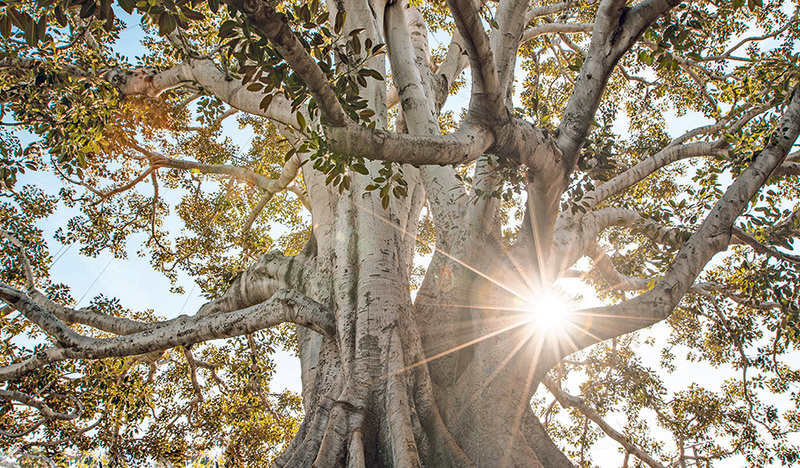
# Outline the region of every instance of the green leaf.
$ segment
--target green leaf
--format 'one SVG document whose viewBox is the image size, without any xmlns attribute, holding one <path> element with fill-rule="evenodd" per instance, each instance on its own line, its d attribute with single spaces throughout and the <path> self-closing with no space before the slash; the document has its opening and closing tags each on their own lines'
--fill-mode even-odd
<svg viewBox="0 0 800 468">
<path fill-rule="evenodd" d="M 24 31 L 26 28 L 30 18 L 27 14 L 19 13 L 13 6 L 7 9 L 7 14 L 12 24 L 18 28 Z"/>
<path fill-rule="evenodd" d="M 379 81 L 383 81 L 384 77 L 381 74 L 381 73 L 376 70 L 368 68 L 363 68 L 358 71 L 358 74 L 364 76 L 370 77 L 375 79 Z"/>
<path fill-rule="evenodd" d="M 334 31 L 335 35 L 340 33 L 343 26 L 346 18 L 346 14 L 343 10 L 339 10 L 336 15 L 335 18 L 334 27 Z"/>
<path fill-rule="evenodd" d="M 166 36 L 175 30 L 177 25 L 174 16 L 170 13 L 163 13 L 158 16 L 159 35 Z"/>
<path fill-rule="evenodd" d="M 762 0 L 748 0 L 748 7 L 750 11 L 754 11 L 758 8 L 764 7 L 763 6 Z"/>
<path fill-rule="evenodd" d="M 220 26 L 218 34 L 219 38 L 227 38 L 236 36 L 235 30 L 238 26 L 238 23 L 232 20 L 225 20 Z"/>
<path fill-rule="evenodd" d="M 118 0 L 118 1 L 120 5 L 126 13 L 131 14 L 132 14 L 135 6 L 135 0 Z"/>
<path fill-rule="evenodd" d="M 3 14 L 0 18 L 0 32 L 4 39 L 8 39 L 10 36 L 12 24 L 8 16 Z"/>
<path fill-rule="evenodd" d="M 370 173 L 369 172 L 366 166 L 360 163 L 353 163 L 351 167 L 354 171 L 364 175 L 368 175 Z M 369 190 L 371 189 L 366 189 Z"/>
<path fill-rule="evenodd" d="M 38 44 L 38 40 L 37 30 L 35 22 L 31 19 L 25 23 L 24 34 L 25 39 L 29 46 L 34 47 Z"/>
<path fill-rule="evenodd" d="M 193 21 L 200 21 L 205 19 L 205 15 L 200 12 L 190 9 L 186 8 L 188 9 L 181 9 L 181 11 L 186 18 Z"/>
<path fill-rule="evenodd" d="M 274 96 L 273 94 L 270 94 L 265 96 L 262 100 L 259 105 L 259 108 L 265 110 L 268 108 L 272 101 Z"/>
</svg>

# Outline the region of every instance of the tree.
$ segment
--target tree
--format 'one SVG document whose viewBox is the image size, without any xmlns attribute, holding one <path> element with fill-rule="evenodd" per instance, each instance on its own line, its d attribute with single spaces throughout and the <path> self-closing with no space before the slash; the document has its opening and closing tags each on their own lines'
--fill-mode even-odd
<svg viewBox="0 0 800 468">
<path fill-rule="evenodd" d="M 548 2 L 383 2 L 171 1 L 44 0 L 1 4 L 3 125 L 24 129 L 35 137 L 6 132 L 3 150 L 3 266 L 0 296 L 5 302 L 3 355 L 3 445 L 19 444 L 33 457 L 103 447 L 115 463 L 183 459 L 202 449 L 221 447 L 231 465 L 273 460 L 276 466 L 590 466 L 590 447 L 602 433 L 620 443 L 625 466 L 706 466 L 737 455 L 753 466 L 799 460 L 788 436 L 798 430 L 797 370 L 780 360 L 798 346 L 797 258 L 790 249 L 797 232 L 798 152 L 791 152 L 800 131 L 796 16 L 787 2 L 669 0 Z M 142 234 L 154 268 L 174 278 L 178 267 L 194 275 L 211 300 L 195 314 L 162 321 L 101 296 L 79 309 L 67 288 L 47 279 L 51 256 L 35 223 L 63 204 L 80 211 L 58 235 L 63 243 L 81 243 L 87 256 L 108 249 L 124 257 L 128 239 Z M 695 385 L 675 392 L 634 354 L 642 342 L 628 334 L 667 320 L 672 331 L 662 355 L 663 366 L 675 370 L 676 349 L 739 374 L 713 392 Z M 270 396 L 262 350 L 294 342 L 302 364 L 302 424 L 296 429 L 291 395 Z M 607 305 L 573 310 L 553 326 L 554 300 L 568 295 L 556 282 L 576 275 L 595 286 Z M 110 45 L 124 27 L 117 15 L 142 14 L 148 54 L 133 66 Z M 51 170 L 67 183 L 57 197 L 20 182 L 32 170 Z M 223 121 L 234 114 L 255 136 L 245 155 L 223 133 Z M 674 139 L 668 134 L 670 110 L 695 116 L 700 123 Z M 447 97 L 468 85 L 470 102 L 459 116 L 445 108 Z M 649 434 L 657 425 L 671 432 L 674 450 Z M 621 430 L 603 418 L 616 412 L 627 422 Z M 273 219 L 285 226 L 275 239 L 269 232 Z M 431 51 L 428 33 L 447 44 Z M 553 405 L 542 399 L 540 385 L 553 393 Z M 555 402 L 571 412 L 557 419 Z M 173 212 L 185 225 L 177 234 Z"/>
</svg>

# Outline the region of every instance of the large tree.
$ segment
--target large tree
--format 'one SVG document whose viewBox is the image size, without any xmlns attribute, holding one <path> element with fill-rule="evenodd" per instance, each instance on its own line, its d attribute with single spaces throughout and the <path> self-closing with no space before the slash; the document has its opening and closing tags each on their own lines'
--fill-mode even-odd
<svg viewBox="0 0 800 468">
<path fill-rule="evenodd" d="M 790 245 L 798 233 L 799 153 L 791 152 L 800 131 L 797 43 L 800 27 L 791 2 L 671 0 L 531 1 L 377 1 L 177 0 L 46 0 L 18 2 L 0 2 L 3 125 L 20 130 L 2 135 L 2 273 L 3 326 L 1 443 L 35 460 L 75 450 L 102 449 L 116 464 L 181 459 L 218 446 L 233 465 L 274 460 L 275 466 L 590 466 L 592 445 L 602 432 L 620 444 L 624 466 L 706 466 L 731 456 L 755 466 L 799 459 L 789 436 L 799 429 L 796 369 L 780 360 L 798 346 L 797 264 Z M 61 208 L 75 215 L 56 235 L 91 256 L 108 249 L 124 257 L 134 237 L 146 236 L 140 253 L 173 280 L 180 268 L 192 274 L 212 300 L 193 314 L 163 321 L 102 296 L 80 309 L 66 287 L 48 278 L 52 259 L 36 222 Z M 634 354 L 649 342 L 664 346 L 661 363 L 680 377 L 682 352 L 736 374 L 714 389 L 668 385 Z M 277 345 L 296 348 L 302 367 L 302 425 L 294 426 L 298 400 L 268 392 L 269 365 L 260 354 Z M 148 53 L 133 64 L 114 41 L 126 26 L 117 18 L 124 11 L 128 20 L 141 18 Z M 606 306 L 583 308 L 563 279 L 576 277 L 595 287 Z M 50 171 L 66 184 L 57 196 L 24 181 L 34 171 Z M 671 334 L 643 341 L 628 334 L 665 321 Z M 650 432 L 660 426 L 672 435 L 666 444 Z M 243 131 L 234 133 L 225 120 L 236 114 Z M 465 105 L 446 104 L 452 95 L 469 98 Z M 539 387 L 554 395 L 549 406 Z M 626 421 L 617 427 L 605 415 Z"/>
</svg>

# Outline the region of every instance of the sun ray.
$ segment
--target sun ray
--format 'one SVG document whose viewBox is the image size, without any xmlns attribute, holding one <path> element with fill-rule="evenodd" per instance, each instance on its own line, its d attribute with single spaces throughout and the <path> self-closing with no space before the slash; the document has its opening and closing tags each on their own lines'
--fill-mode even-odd
<svg viewBox="0 0 800 468">
<path fill-rule="evenodd" d="M 522 417 L 526 408 L 530 408 L 530 401 L 527 396 L 531 387 L 538 363 L 544 344 L 544 339 L 541 334 L 534 341 L 535 348 L 533 358 L 531 362 L 523 389 L 523 397 L 520 402 L 518 410 L 513 424 L 508 446 L 503 457 L 502 467 L 506 465 L 505 461 L 507 460 L 513 450 L 515 439 L 520 430 Z"/>
<path fill-rule="evenodd" d="M 373 383 L 407 371 L 447 355 L 469 346 L 506 332 L 530 322 L 530 320 L 528 319 L 523 320 L 471 340 L 434 355 L 412 364 L 410 364 L 401 369 L 384 375 L 374 380 Z"/>
<path fill-rule="evenodd" d="M 519 341 L 515 346 L 481 385 L 454 416 L 453 419 L 456 423 L 463 413 L 479 398 L 482 393 L 491 383 L 496 377 L 519 351 L 528 342 L 535 332 L 534 330 L 530 330 Z"/>
<path fill-rule="evenodd" d="M 517 297 L 522 297 L 522 294 L 510 288 L 510 287 L 495 279 L 483 272 L 452 255 L 437 246 L 436 251 L 465 268 L 478 275 L 495 285 L 503 289 Z M 371 214 L 380 220 L 394 227 L 399 231 L 405 234 L 411 235 L 411 233 L 399 226 L 391 220 L 362 205 L 355 201 L 358 206 L 363 208 L 367 213 Z"/>
</svg>

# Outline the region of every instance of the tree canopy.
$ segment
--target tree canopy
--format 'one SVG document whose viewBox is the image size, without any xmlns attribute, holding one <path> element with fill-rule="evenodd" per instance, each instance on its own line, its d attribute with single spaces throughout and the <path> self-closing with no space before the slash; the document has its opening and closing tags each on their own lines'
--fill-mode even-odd
<svg viewBox="0 0 800 468">
<path fill-rule="evenodd" d="M 799 269 L 794 240 L 800 235 L 800 92 L 798 3 L 789 1 L 621 0 L 374 1 L 184 0 L 1 0 L 0 5 L 0 324 L 0 447 L 9 459 L 28 464 L 109 463 L 119 466 L 177 463 L 295 466 L 759 466 L 800 464 Z M 69 286 L 51 275 L 55 243 L 79 246 L 82 255 L 143 256 L 176 286 L 179 272 L 190 274 L 210 302 L 189 315 L 158 317 L 150 310 L 130 310 L 108 290 L 81 308 Z M 277 347 L 295 352 L 302 363 L 303 395 L 269 391 Z M 120 37 L 139 28 L 146 55 L 130 58 Z M 69 222 L 52 233 L 41 222 L 57 212 L 69 212 Z"/>
</svg>

